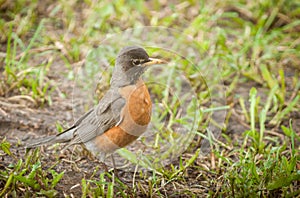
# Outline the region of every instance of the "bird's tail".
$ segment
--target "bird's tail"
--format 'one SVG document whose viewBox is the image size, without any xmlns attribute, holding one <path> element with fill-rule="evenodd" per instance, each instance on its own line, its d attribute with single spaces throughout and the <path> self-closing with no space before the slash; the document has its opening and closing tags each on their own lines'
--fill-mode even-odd
<svg viewBox="0 0 300 198">
<path fill-rule="evenodd" d="M 45 137 L 41 137 L 41 138 L 34 139 L 27 143 L 25 147 L 28 148 L 33 148 L 46 144 L 64 143 L 70 142 L 71 141 L 73 137 L 73 133 L 75 129 L 75 127 L 72 127 L 59 134 Z"/>
</svg>

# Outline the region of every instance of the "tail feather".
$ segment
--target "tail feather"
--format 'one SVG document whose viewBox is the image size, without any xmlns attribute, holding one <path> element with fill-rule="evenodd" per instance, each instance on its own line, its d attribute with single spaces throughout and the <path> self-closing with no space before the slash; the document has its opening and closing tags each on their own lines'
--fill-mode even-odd
<svg viewBox="0 0 300 198">
<path fill-rule="evenodd" d="M 53 136 L 43 137 L 31 140 L 26 146 L 26 148 L 34 148 L 45 144 L 49 144 L 51 143 L 55 140 L 56 136 L 57 135 L 51 135 Z"/>
<path fill-rule="evenodd" d="M 31 140 L 25 147 L 28 148 L 33 148 L 46 144 L 64 143 L 69 142 L 71 141 L 73 137 L 73 133 L 75 129 L 76 128 L 71 128 L 67 130 L 66 131 L 61 133 L 57 135 L 55 135 L 44 137 L 39 138 Z"/>
</svg>

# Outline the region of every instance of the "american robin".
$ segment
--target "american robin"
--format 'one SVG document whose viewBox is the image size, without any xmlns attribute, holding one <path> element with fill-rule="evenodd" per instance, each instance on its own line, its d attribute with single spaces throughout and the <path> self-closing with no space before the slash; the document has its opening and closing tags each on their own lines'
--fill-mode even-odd
<svg viewBox="0 0 300 198">
<path fill-rule="evenodd" d="M 60 134 L 37 139 L 34 140 L 25 147 L 30 148 L 36 147 L 44 144 L 63 143 L 67 143 L 67 146 L 78 144 L 82 144 L 103 162 L 106 154 L 111 154 L 116 150 L 129 144 L 138 138 L 146 129 L 151 119 L 152 103 L 148 90 L 141 77 L 141 76 L 150 65 L 167 63 L 163 60 L 150 58 L 143 48 L 135 46 L 130 46 L 122 49 L 118 54 L 110 83 L 110 88 L 96 106 L 91 109 L 76 121 L 74 125 Z"/>
</svg>

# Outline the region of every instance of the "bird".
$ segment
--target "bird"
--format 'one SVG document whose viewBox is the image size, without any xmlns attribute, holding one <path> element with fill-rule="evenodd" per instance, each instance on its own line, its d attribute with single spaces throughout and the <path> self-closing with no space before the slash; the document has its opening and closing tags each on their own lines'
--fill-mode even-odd
<svg viewBox="0 0 300 198">
<path fill-rule="evenodd" d="M 150 66 L 160 64 L 167 64 L 167 61 L 155 58 L 150 58 L 145 49 L 139 46 L 127 46 L 120 50 L 117 56 L 110 83 L 110 87 L 103 97 L 99 101 L 97 105 L 92 108 L 79 118 L 72 126 L 61 133 L 54 135 L 39 138 L 31 140 L 25 147 L 29 149 L 37 147 L 46 144 L 65 143 L 67 147 L 78 144 L 82 145 L 102 162 L 104 162 L 105 158 L 117 150 L 126 146 L 133 142 L 138 138 L 146 131 L 147 127 L 151 120 L 152 104 L 148 89 L 141 76 Z"/>
</svg>

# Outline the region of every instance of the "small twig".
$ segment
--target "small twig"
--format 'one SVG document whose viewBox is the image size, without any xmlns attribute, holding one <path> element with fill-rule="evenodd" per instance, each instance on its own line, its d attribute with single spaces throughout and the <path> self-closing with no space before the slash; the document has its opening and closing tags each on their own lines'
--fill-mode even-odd
<svg viewBox="0 0 300 198">
<path fill-rule="evenodd" d="M 0 102 L 0 106 L 5 106 L 9 108 L 26 108 L 26 106 L 24 105 L 17 104 L 13 104 L 1 101 Z"/>
<path fill-rule="evenodd" d="M 281 138 L 283 140 L 284 139 L 284 135 L 281 134 L 271 130 L 272 131 L 266 130 L 265 133 L 275 136 L 277 136 Z"/>
<path fill-rule="evenodd" d="M 35 105 L 37 105 L 36 101 L 31 97 L 27 95 L 18 95 L 10 97 L 6 100 L 10 101 L 19 102 L 20 104 L 20 100 L 24 99 L 34 104 Z"/>
<path fill-rule="evenodd" d="M 71 190 L 75 188 L 80 187 L 80 186 L 79 182 L 78 184 L 76 184 L 69 189 Z"/>
<path fill-rule="evenodd" d="M 78 167 L 76 162 L 66 159 L 63 158 L 62 161 L 69 163 L 74 165 L 75 168 L 78 172 L 82 172 L 82 170 Z"/>
<path fill-rule="evenodd" d="M 251 126 L 249 125 L 241 119 L 239 118 L 242 116 L 238 115 L 238 114 L 232 107 L 231 111 L 232 109 L 232 115 L 234 115 L 236 117 L 238 122 L 242 125 L 249 129 L 251 129 Z"/>
<path fill-rule="evenodd" d="M 54 46 L 48 46 L 46 47 L 42 47 L 31 49 L 30 50 L 26 52 L 26 51 L 21 53 L 18 55 L 17 55 L 15 59 L 18 60 L 25 55 L 29 53 L 37 53 L 46 51 L 51 50 L 58 50 L 58 48 Z"/>
<path fill-rule="evenodd" d="M 5 117 L 9 116 L 8 115 L 0 106 L 0 114 L 1 114 Z"/>
<path fill-rule="evenodd" d="M 215 162 L 215 156 L 213 152 L 211 152 L 211 167 L 214 171 L 216 167 Z"/>
<path fill-rule="evenodd" d="M 292 93 L 290 98 L 289 99 L 286 103 L 285 105 L 287 105 L 292 102 L 293 99 L 297 96 L 299 88 L 300 87 L 296 85 Z"/>
</svg>

